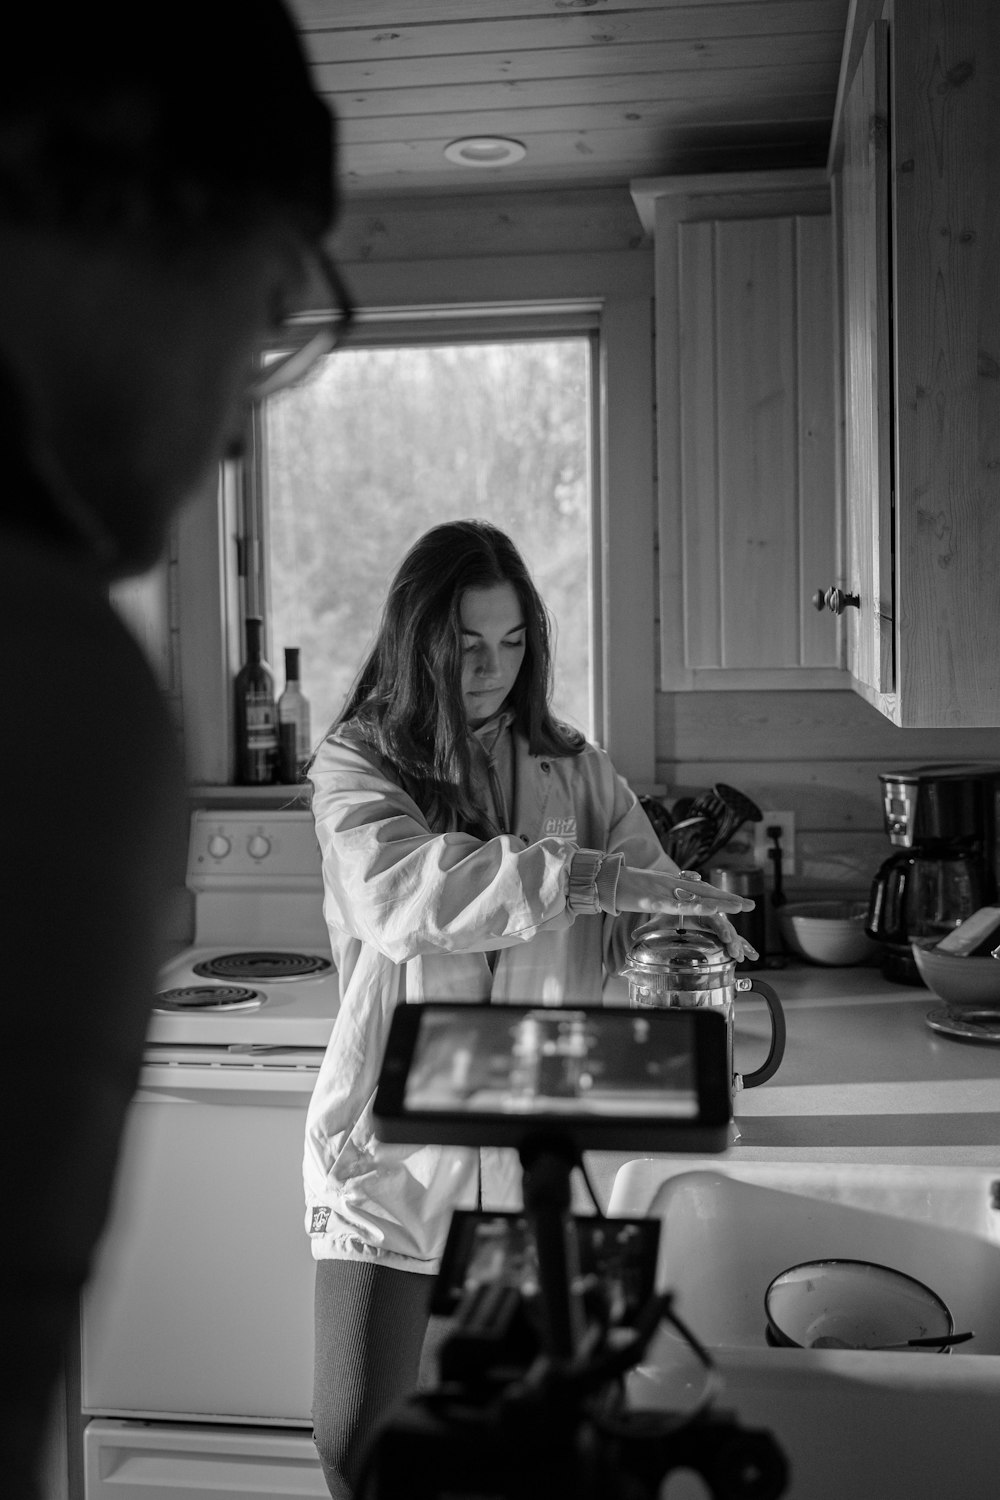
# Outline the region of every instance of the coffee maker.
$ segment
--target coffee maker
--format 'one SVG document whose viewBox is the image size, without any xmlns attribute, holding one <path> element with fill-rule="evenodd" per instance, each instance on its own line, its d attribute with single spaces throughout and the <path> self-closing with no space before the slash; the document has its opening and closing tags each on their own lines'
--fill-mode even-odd
<svg viewBox="0 0 1000 1500">
<path fill-rule="evenodd" d="M 922 984 L 910 947 L 914 939 L 940 939 L 984 904 L 995 903 L 1000 885 L 1000 765 L 965 763 L 926 765 L 880 774 L 886 832 L 897 851 L 880 866 L 871 888 L 865 931 L 884 946 L 883 974 L 900 983 Z"/>
</svg>

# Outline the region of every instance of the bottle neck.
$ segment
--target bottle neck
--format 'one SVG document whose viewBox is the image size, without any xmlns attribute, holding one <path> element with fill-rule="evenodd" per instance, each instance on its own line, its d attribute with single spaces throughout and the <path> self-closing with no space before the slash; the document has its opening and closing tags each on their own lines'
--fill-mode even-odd
<svg viewBox="0 0 1000 1500">
<path fill-rule="evenodd" d="M 247 617 L 245 622 L 246 644 L 246 657 L 248 664 L 259 665 L 262 661 L 262 619 L 258 617 Z"/>
</svg>

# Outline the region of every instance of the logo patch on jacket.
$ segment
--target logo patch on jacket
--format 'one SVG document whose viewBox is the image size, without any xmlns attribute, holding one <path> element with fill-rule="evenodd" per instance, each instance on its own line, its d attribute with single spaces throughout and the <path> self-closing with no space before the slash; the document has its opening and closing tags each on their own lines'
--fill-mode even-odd
<svg viewBox="0 0 1000 1500">
<path fill-rule="evenodd" d="M 569 817 L 550 817 L 545 820 L 542 829 L 543 836 L 551 836 L 571 838 L 577 838 L 577 821 L 575 817 Z"/>
<path fill-rule="evenodd" d="M 314 1207 L 311 1212 L 310 1233 L 316 1234 L 325 1232 L 327 1228 L 331 1213 L 331 1209 L 326 1206 L 321 1207 Z"/>
</svg>

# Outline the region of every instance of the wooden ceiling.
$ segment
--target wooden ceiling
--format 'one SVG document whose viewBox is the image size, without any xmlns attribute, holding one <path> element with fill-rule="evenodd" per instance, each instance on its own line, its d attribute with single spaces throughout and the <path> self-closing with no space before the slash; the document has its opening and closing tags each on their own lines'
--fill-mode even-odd
<svg viewBox="0 0 1000 1500">
<path fill-rule="evenodd" d="M 348 200 L 490 191 L 623 186 L 636 177 L 682 173 L 816 166 L 826 162 L 850 0 L 507 0 L 290 0 L 321 90 L 334 106 L 341 122 L 341 178 Z M 524 160 L 510 167 L 471 169 L 445 159 L 444 146 L 456 138 L 484 135 L 512 137 L 528 148 Z"/>
</svg>

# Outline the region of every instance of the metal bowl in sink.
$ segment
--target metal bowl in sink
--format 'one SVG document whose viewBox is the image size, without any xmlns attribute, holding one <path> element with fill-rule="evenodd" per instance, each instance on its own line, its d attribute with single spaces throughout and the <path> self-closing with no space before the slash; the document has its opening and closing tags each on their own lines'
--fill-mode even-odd
<svg viewBox="0 0 1000 1500">
<path fill-rule="evenodd" d="M 803 1262 L 780 1273 L 768 1286 L 764 1300 L 769 1340 L 780 1347 L 807 1348 L 840 1347 L 871 1350 L 904 1347 L 911 1340 L 934 1340 L 912 1352 L 941 1352 L 949 1347 L 949 1337 L 955 1330 L 953 1317 L 946 1303 L 921 1281 L 884 1265 L 861 1260 L 833 1259 Z"/>
</svg>

